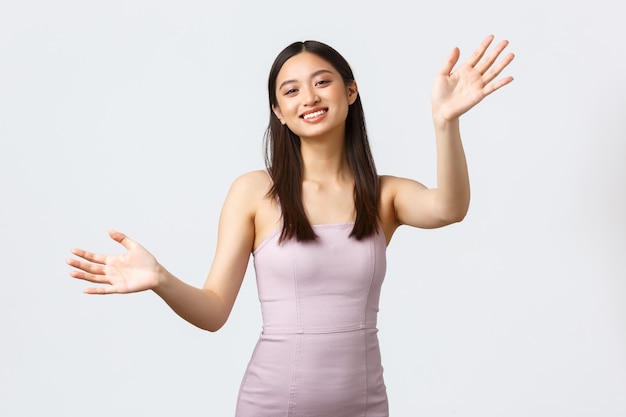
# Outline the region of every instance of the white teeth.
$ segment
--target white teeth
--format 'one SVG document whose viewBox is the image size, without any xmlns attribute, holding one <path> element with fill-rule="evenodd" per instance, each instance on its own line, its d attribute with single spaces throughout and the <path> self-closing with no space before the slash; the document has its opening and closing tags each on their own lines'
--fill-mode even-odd
<svg viewBox="0 0 626 417">
<path fill-rule="evenodd" d="M 321 115 L 326 113 L 326 110 L 321 110 L 311 113 L 309 113 L 303 116 L 304 119 L 308 119 L 320 116 Z"/>
</svg>

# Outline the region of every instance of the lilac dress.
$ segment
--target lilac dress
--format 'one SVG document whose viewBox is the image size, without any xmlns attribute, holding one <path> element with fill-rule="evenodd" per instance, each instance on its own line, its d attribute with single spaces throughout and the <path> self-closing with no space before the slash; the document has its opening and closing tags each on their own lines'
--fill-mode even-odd
<svg viewBox="0 0 626 417">
<path fill-rule="evenodd" d="M 319 238 L 314 242 L 301 243 L 294 239 L 278 244 L 280 230 L 276 231 L 261 244 L 253 254 L 263 318 L 263 329 L 242 382 L 236 413 L 237 417 L 388 417 L 388 407 L 376 329 L 380 291 L 386 268 L 386 241 L 382 231 L 360 241 L 349 237 L 353 223 L 312 226 Z"/>
</svg>

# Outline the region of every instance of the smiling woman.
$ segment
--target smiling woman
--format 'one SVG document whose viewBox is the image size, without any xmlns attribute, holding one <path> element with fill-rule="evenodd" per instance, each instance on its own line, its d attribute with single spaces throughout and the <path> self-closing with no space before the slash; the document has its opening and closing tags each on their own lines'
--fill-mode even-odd
<svg viewBox="0 0 626 417">
<path fill-rule="evenodd" d="M 310 201 L 305 213 L 302 193 L 304 188 L 315 183 L 305 171 L 315 167 L 302 164 L 303 160 L 309 159 L 308 151 L 315 152 L 310 156 L 316 160 L 342 157 L 342 177 L 348 190 L 338 193 L 349 201 L 339 205 L 344 208 L 354 208 L 356 212 L 346 211 L 334 215 L 348 217 L 342 220 L 355 220 L 355 226 L 351 234 L 358 238 L 370 235 L 377 230 L 378 179 L 366 132 L 363 108 L 351 68 L 342 56 L 331 47 L 315 41 L 293 43 L 276 58 L 269 75 L 268 92 L 271 109 L 269 127 L 266 135 L 267 155 L 266 163 L 272 174 L 273 184 L 270 195 L 278 198 L 282 205 L 283 223 L 281 239 L 297 236 L 298 240 L 312 240 L 315 235 L 309 224 L 335 222 L 336 218 L 311 218 L 328 212 L 331 206 L 321 201 L 323 207 L 316 209 L 311 206 L 315 201 Z"/>
<path fill-rule="evenodd" d="M 293 132 L 303 140 L 309 137 L 331 136 L 342 137 L 348 106 L 354 102 L 357 96 L 356 83 L 352 80 L 349 85 L 344 85 L 341 76 L 335 71 L 320 68 L 330 65 L 319 56 L 309 52 L 304 52 L 287 61 L 278 74 L 277 80 L 280 84 L 276 97 L 276 103 L 273 107 L 274 112 L 284 125 L 288 125 Z M 321 106 L 320 103 L 334 104 L 332 111 L 326 106 Z M 282 80 L 293 75 L 299 78 Z M 331 129 L 340 129 L 338 136 Z"/>
<path fill-rule="evenodd" d="M 263 330 L 242 382 L 237 409 L 237 417 L 290 416 L 298 417 L 359 416 L 387 417 L 389 413 L 376 329 L 380 291 L 386 268 L 386 247 L 399 225 L 429 228 L 440 227 L 463 219 L 469 204 L 469 179 L 459 131 L 458 118 L 492 92 L 512 81 L 511 76 L 495 80 L 513 58 L 512 53 L 497 61 L 508 42 L 502 41 L 487 53 L 494 37 L 487 37 L 468 60 L 453 71 L 460 53 L 455 47 L 435 79 L 431 95 L 437 145 L 437 188 L 429 189 L 414 180 L 378 175 L 371 155 L 358 88 L 348 63 L 332 47 L 315 41 L 297 42 L 281 51 L 271 69 L 268 84 L 270 119 L 266 135 L 267 169 L 246 173 L 234 181 L 224 204 L 220 221 L 216 253 L 203 289 L 192 287 L 169 273 L 146 249 L 120 232 L 111 231 L 109 235 L 128 250 L 122 255 L 105 256 L 74 248 L 73 253 L 81 259 L 68 259 L 72 277 L 103 285 L 84 290 L 91 294 L 124 293 L 153 290 L 181 317 L 200 328 L 216 331 L 227 321 L 252 253 L 264 321 Z"/>
</svg>

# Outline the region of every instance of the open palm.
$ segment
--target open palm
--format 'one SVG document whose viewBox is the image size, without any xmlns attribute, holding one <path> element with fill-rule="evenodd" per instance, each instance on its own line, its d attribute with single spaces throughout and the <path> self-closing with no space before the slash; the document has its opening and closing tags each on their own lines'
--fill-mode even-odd
<svg viewBox="0 0 626 417">
<path fill-rule="evenodd" d="M 110 237 L 126 248 L 126 253 L 114 255 L 106 255 L 89 252 L 82 249 L 73 249 L 72 253 L 81 259 L 68 259 L 67 263 L 76 269 L 69 274 L 73 277 L 98 284 L 107 284 L 104 286 L 88 288 L 83 291 L 89 294 L 105 294 L 137 292 L 154 288 L 158 282 L 160 266 L 152 254 L 140 245 L 123 234 L 115 231 L 109 232 Z"/>
<path fill-rule="evenodd" d="M 487 96 L 513 80 L 510 76 L 495 80 L 502 71 L 515 57 L 512 53 L 507 54 L 502 60 L 496 63 L 497 58 L 508 45 L 508 41 L 502 41 L 485 57 L 485 53 L 495 38 L 491 35 L 487 37 L 468 59 L 455 70 L 452 70 L 459 60 L 460 54 L 459 48 L 454 48 L 444 65 L 436 76 L 431 93 L 431 100 L 433 108 L 433 115 L 442 120 L 448 121 L 459 117 L 481 101 Z"/>
</svg>

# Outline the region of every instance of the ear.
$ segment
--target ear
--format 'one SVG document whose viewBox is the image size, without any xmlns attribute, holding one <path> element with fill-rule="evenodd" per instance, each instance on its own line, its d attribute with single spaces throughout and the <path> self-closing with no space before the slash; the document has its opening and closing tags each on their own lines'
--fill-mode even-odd
<svg viewBox="0 0 626 417">
<path fill-rule="evenodd" d="M 358 86 L 356 82 L 357 81 L 351 81 L 353 82 L 346 87 L 348 96 L 348 99 L 349 105 L 352 105 L 356 100 L 358 96 Z"/>
<path fill-rule="evenodd" d="M 280 107 L 272 105 L 272 110 L 276 117 L 280 120 L 281 124 L 285 125 L 286 123 L 283 118 L 282 113 L 279 108 Z"/>
</svg>

